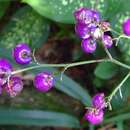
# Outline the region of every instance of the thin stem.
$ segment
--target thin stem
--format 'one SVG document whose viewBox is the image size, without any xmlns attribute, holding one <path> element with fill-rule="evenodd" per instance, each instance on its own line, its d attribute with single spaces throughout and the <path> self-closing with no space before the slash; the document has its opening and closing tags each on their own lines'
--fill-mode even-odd
<svg viewBox="0 0 130 130">
<path fill-rule="evenodd" d="M 111 31 L 119 35 L 122 35 L 120 33 L 116 31 L 111 28 Z"/>
<path fill-rule="evenodd" d="M 114 90 L 110 95 L 108 98 L 108 102 L 112 102 L 111 101 L 113 97 L 117 92 L 120 88 L 121 89 L 122 86 L 125 82 L 130 76 L 130 71 L 121 82 Z"/>
<path fill-rule="evenodd" d="M 104 44 L 105 53 L 106 52 L 108 56 L 111 60 L 113 59 L 112 56 L 109 51 Z"/>
<path fill-rule="evenodd" d="M 110 62 L 110 60 L 108 59 L 97 59 L 99 60 L 94 60 L 84 61 L 72 63 L 64 64 L 42 64 L 34 66 L 19 70 L 14 71 L 10 74 L 12 75 L 23 72 L 30 70 L 37 69 L 35 68 L 49 67 L 59 67 L 57 68 L 62 67 L 67 67 L 68 68 L 82 65 L 95 63 L 104 62 Z"/>
<path fill-rule="evenodd" d="M 104 40 L 103 41 L 104 38 L 103 37 L 104 33 L 102 31 L 102 44 L 106 53 L 110 60 L 114 59 L 112 57 L 112 56 L 107 48 L 103 42 Z"/>
<path fill-rule="evenodd" d="M 123 34 L 121 35 L 117 38 L 114 39 L 117 39 L 116 43 L 116 47 L 118 45 L 119 41 L 121 38 L 125 38 L 129 39 L 130 37 L 127 36 Z"/>
<path fill-rule="evenodd" d="M 64 64 L 42 64 L 34 66 L 33 66 L 22 69 L 18 70 L 12 72 L 11 75 L 12 75 L 23 72 L 35 69 L 45 67 L 64 67 Z"/>
<path fill-rule="evenodd" d="M 130 37 L 126 35 L 123 34 L 119 37 L 121 38 L 125 38 L 130 39 Z"/>
<path fill-rule="evenodd" d="M 36 50 L 34 48 L 32 55 L 34 62 L 39 65 L 39 64 L 35 56 L 35 52 Z"/>
<path fill-rule="evenodd" d="M 130 66 L 119 61 L 113 58 L 111 61 L 111 62 L 123 67 L 127 69 L 130 69 Z"/>
<path fill-rule="evenodd" d="M 68 69 L 69 65 L 65 67 L 64 67 L 63 71 L 61 73 L 61 77 L 60 78 L 62 82 L 63 76 L 63 75 L 67 69 Z"/>
<path fill-rule="evenodd" d="M 82 65 L 95 63 L 104 62 L 110 62 L 110 59 L 106 58 L 104 59 L 92 60 L 79 62 L 68 64 L 64 65 L 67 66 L 68 66 L 68 68 Z"/>
<path fill-rule="evenodd" d="M 130 66 L 116 60 L 117 59 L 111 59 L 105 58 L 103 59 L 94 60 L 84 61 L 79 62 L 64 64 L 41 64 L 34 66 L 29 67 L 24 69 L 14 71 L 10 74 L 12 75 L 23 72 L 35 69 L 45 67 L 57 67 L 57 68 L 61 67 L 65 67 L 66 68 L 67 67 L 68 68 L 82 65 L 95 63 L 104 62 L 111 62 L 117 64 L 119 66 L 123 67 L 127 69 L 130 69 Z"/>
<path fill-rule="evenodd" d="M 120 34 L 117 38 L 113 38 L 113 40 L 116 40 L 116 44 L 115 45 L 117 46 L 119 42 L 119 41 L 121 38 L 125 38 L 130 39 L 130 37 L 126 35 L 122 34 Z"/>
</svg>

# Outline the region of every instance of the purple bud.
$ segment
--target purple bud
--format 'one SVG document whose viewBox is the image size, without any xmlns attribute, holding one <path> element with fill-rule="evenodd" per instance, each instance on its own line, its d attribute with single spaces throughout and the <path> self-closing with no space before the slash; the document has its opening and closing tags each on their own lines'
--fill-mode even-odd
<svg viewBox="0 0 130 130">
<path fill-rule="evenodd" d="M 97 28 L 92 28 L 91 30 L 91 34 L 93 38 L 97 40 L 98 39 L 102 38 L 102 32 L 100 28 L 96 27 Z"/>
<path fill-rule="evenodd" d="M 13 69 L 12 65 L 10 63 L 7 59 L 0 59 L 0 68 L 6 69 L 8 72 L 11 72 Z"/>
<path fill-rule="evenodd" d="M 103 38 L 103 42 L 104 44 L 107 48 L 111 48 L 113 44 L 113 42 L 111 36 L 107 35 L 104 35 Z"/>
<path fill-rule="evenodd" d="M 93 15 L 93 18 L 95 22 L 99 23 L 101 20 L 100 13 L 96 11 L 92 11 Z"/>
<path fill-rule="evenodd" d="M 17 76 L 14 76 L 10 78 L 9 83 L 6 84 L 5 88 L 6 92 L 11 96 L 9 97 L 14 97 L 21 93 L 21 92 L 23 89 L 23 83 L 21 78 Z"/>
<path fill-rule="evenodd" d="M 93 106 L 98 109 L 104 109 L 106 107 L 106 103 L 104 95 L 104 93 L 101 93 L 97 94 L 93 97 L 92 102 L 93 102 Z"/>
<path fill-rule="evenodd" d="M 102 123 L 104 118 L 104 114 L 103 110 L 98 110 L 100 109 L 91 108 L 93 109 L 90 109 L 86 112 L 85 117 L 85 119 L 89 121 L 92 125 L 97 125 Z"/>
<path fill-rule="evenodd" d="M 86 8 L 81 8 L 74 13 L 74 14 L 77 21 L 78 22 L 84 24 L 88 24 L 92 22 L 93 18 L 93 14 L 91 10 Z"/>
<path fill-rule="evenodd" d="M 87 53 L 91 53 L 95 52 L 97 44 L 96 43 L 92 38 L 87 38 L 89 39 L 84 39 L 82 42 L 82 49 Z"/>
<path fill-rule="evenodd" d="M 90 30 L 87 25 L 83 24 L 77 23 L 75 27 L 75 32 L 81 37 L 79 38 L 85 39 L 90 37 Z"/>
<path fill-rule="evenodd" d="M 15 60 L 18 64 L 27 64 L 31 63 L 32 59 L 32 53 L 30 47 L 26 44 L 22 43 L 18 45 L 14 48 L 13 52 L 13 56 Z"/>
<path fill-rule="evenodd" d="M 102 23 L 101 21 L 101 28 L 104 32 L 109 31 L 111 30 L 111 26 L 109 22 L 107 22 L 103 21 Z"/>
<path fill-rule="evenodd" d="M 0 59 L 0 86 L 2 86 L 6 83 L 8 75 L 10 74 L 13 69 L 13 68 L 9 61 L 5 59 Z"/>
<path fill-rule="evenodd" d="M 39 74 L 35 77 L 34 81 L 35 87 L 41 92 L 47 92 L 51 89 L 53 88 L 54 84 L 54 78 L 52 74 L 48 72 L 44 72 Z"/>
<path fill-rule="evenodd" d="M 123 26 L 123 30 L 125 35 L 126 34 L 128 36 L 130 36 L 130 19 L 128 19 L 124 22 Z"/>
</svg>

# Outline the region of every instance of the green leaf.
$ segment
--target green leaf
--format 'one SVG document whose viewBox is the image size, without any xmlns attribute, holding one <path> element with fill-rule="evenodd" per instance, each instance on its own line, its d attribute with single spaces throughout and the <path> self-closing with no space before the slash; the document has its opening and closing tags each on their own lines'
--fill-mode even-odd
<svg viewBox="0 0 130 130">
<path fill-rule="evenodd" d="M 24 0 L 22 1 L 28 4 L 35 10 L 40 14 L 43 16 L 48 18 L 54 21 L 64 23 L 74 23 L 74 18 L 73 14 L 75 11 L 77 9 L 83 6 L 91 7 L 91 1 L 87 1 L 86 3 L 86 1 L 76 0 L 77 1 L 73 0 Z"/>
<path fill-rule="evenodd" d="M 116 75 L 118 71 L 118 66 L 112 63 L 108 63 L 104 62 L 103 63 L 99 63 L 96 68 L 94 74 L 95 72 L 95 74 L 98 78 L 105 79 L 109 79 Z"/>
<path fill-rule="evenodd" d="M 113 19 L 113 17 L 119 13 L 117 12 L 121 13 L 122 11 L 122 9 L 120 8 L 123 4 L 123 8 L 128 8 L 127 2 L 129 2 L 129 0 L 125 1 L 119 0 L 113 0 L 105 1 L 107 0 L 98 1 L 98 4 L 96 0 L 87 1 L 87 2 L 83 0 L 82 1 L 80 0 L 47 0 L 49 1 L 43 0 L 36 0 L 38 1 L 30 0 L 21 0 L 24 2 L 28 4 L 35 10 L 40 14 L 43 16 L 48 18 L 54 21 L 65 23 L 74 23 L 74 18 L 73 14 L 75 11 L 76 10 L 81 7 L 93 8 L 95 6 L 96 9 L 102 13 L 103 18 L 109 19 Z M 124 5 L 125 2 L 125 6 Z"/>
<path fill-rule="evenodd" d="M 61 76 L 56 77 L 56 82 L 57 80 L 56 84 L 56 88 L 60 90 L 61 91 L 62 91 L 67 94 L 80 101 L 86 106 L 91 106 L 91 98 L 88 92 L 86 91 L 88 90 L 86 90 L 73 80 L 67 76 L 65 75 L 63 75 L 63 79 L 61 82 L 60 77 Z"/>
<path fill-rule="evenodd" d="M 80 128 L 80 124 L 77 118 L 73 116 L 65 114 L 66 113 L 62 113 L 47 111 L 31 110 L 22 110 L 6 109 L 0 109 L 0 124 L 5 125 L 18 125 L 35 126 L 46 126 L 61 127 L 76 128 Z"/>
<path fill-rule="evenodd" d="M 32 48 L 37 48 L 41 47 L 41 46 L 47 39 L 49 32 L 49 25 L 47 21 L 42 17 L 34 11 L 29 7 L 24 7 L 21 9 L 14 15 L 9 23 L 3 31 L 0 36 L 0 44 L 2 47 L 9 48 L 15 48 L 13 47 L 20 43 L 25 43 L 29 44 Z"/>
<path fill-rule="evenodd" d="M 105 123 L 111 123 L 125 120 L 129 120 L 130 118 L 130 113 L 124 113 L 126 114 L 121 114 L 113 117 L 111 118 L 106 119 L 104 122 Z"/>
<path fill-rule="evenodd" d="M 105 82 L 105 80 L 103 80 L 97 77 L 95 77 L 93 81 L 93 85 L 97 88 L 100 88 L 104 86 Z"/>
<path fill-rule="evenodd" d="M 0 1 L 0 18 L 3 16 L 10 3 L 10 1 L 8 0 L 4 1 Z"/>
<path fill-rule="evenodd" d="M 130 94 L 130 87 L 129 86 L 130 82 L 130 78 L 128 78 L 124 84 L 123 84 L 121 88 L 122 98 L 119 91 L 116 93 L 112 100 L 112 108 L 118 110 L 119 110 L 120 107 L 122 110 L 122 107 L 124 107 L 128 105 L 129 103 L 129 99 L 128 101 Z M 121 82 L 120 80 L 118 84 Z"/>
<path fill-rule="evenodd" d="M 123 34 L 123 26 L 122 26 L 125 21 L 129 18 L 130 18 L 130 7 L 129 9 L 130 1 L 128 0 L 124 0 L 126 1 L 120 0 L 108 0 L 110 1 L 106 1 L 106 3 L 107 7 L 105 11 L 104 16 L 107 16 L 107 19 L 111 22 L 112 26 L 112 29 L 120 33 L 121 34 Z M 121 37 L 120 43 L 119 41 L 118 48 L 123 52 L 121 53 L 128 55 L 126 56 L 130 56 L 130 47 L 129 40 L 122 38 Z M 118 36 L 113 33 L 113 34 L 116 38 Z M 129 60 L 130 62 L 130 59 Z"/>
<path fill-rule="evenodd" d="M 117 124 L 117 130 L 124 130 L 123 127 L 123 121 L 118 121 Z"/>
</svg>

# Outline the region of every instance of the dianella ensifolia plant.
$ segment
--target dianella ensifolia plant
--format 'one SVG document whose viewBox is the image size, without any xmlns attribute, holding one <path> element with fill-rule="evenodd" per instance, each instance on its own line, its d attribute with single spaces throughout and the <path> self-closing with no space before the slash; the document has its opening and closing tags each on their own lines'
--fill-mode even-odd
<svg viewBox="0 0 130 130">
<path fill-rule="evenodd" d="M 11 64 L 7 59 L 3 58 L 0 59 L 0 92 L 2 95 L 2 91 L 5 90 L 9 96 L 14 98 L 15 97 L 19 94 L 20 94 L 23 88 L 23 82 L 21 77 L 16 75 L 19 73 L 46 67 L 64 68 L 62 72 L 57 72 L 59 73 L 44 71 L 36 75 L 34 79 L 34 85 L 35 87 L 39 92 L 46 93 L 50 91 L 55 88 L 56 81 L 55 77 L 60 74 L 60 81 L 61 83 L 64 79 L 63 75 L 67 69 L 74 67 L 89 64 L 106 62 L 104 63 L 113 63 L 116 65 L 128 70 L 128 73 L 109 95 L 110 96 L 105 96 L 105 92 L 95 94 L 95 95 L 92 99 L 92 106 L 85 106 L 86 112 L 84 116 L 84 119 L 88 121 L 93 125 L 98 125 L 102 123 L 104 119 L 104 117 L 105 109 L 112 110 L 112 107 L 111 102 L 114 96 L 119 92 L 121 97 L 123 97 L 122 93 L 121 88 L 125 82 L 130 76 L 130 65 L 124 63 L 117 59 L 113 57 L 109 50 L 110 49 L 114 46 L 118 47 L 118 44 L 121 39 L 121 38 L 130 39 L 130 21 L 129 17 L 126 21 L 123 21 L 122 27 L 123 33 L 121 33 L 113 29 L 110 22 L 103 20 L 102 15 L 100 12 L 95 9 L 88 8 L 84 7 L 80 7 L 73 12 L 73 16 L 75 17 L 75 31 L 78 38 L 78 36 L 82 39 L 81 46 L 82 50 L 86 53 L 86 55 L 95 53 L 98 45 L 102 46 L 107 55 L 107 59 L 106 57 L 101 59 L 82 61 L 64 64 L 43 64 L 38 62 L 36 57 L 35 54 L 35 50 L 33 50 L 29 47 L 28 43 L 20 43 L 13 48 L 12 54 L 13 58 L 17 64 L 23 65 L 26 67 L 21 69 L 15 70 Z M 118 36 L 113 38 L 113 37 L 106 32 L 111 32 L 117 35 Z M 36 64 L 28 67 L 27 65 L 31 65 L 34 61 Z M 32 8 L 35 2 L 31 4 Z M 35 6 L 34 5 L 34 9 L 37 10 Z M 56 20 L 55 17 L 52 19 Z M 26 2 L 26 0 L 22 1 Z"/>
</svg>

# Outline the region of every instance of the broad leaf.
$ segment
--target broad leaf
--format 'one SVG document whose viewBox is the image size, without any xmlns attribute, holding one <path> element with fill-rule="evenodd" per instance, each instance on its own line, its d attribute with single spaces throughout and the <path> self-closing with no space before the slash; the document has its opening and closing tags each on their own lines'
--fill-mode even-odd
<svg viewBox="0 0 130 130">
<path fill-rule="evenodd" d="M 86 3 L 86 1 L 76 0 L 24 0 L 22 1 L 28 4 L 32 7 L 40 14 L 43 16 L 55 21 L 63 23 L 74 23 L 74 18 L 73 14 L 75 10 L 83 6 L 91 7 L 91 1 L 87 1 Z"/>
<path fill-rule="evenodd" d="M 123 34 L 123 24 L 129 17 L 130 19 L 130 9 L 129 4 L 130 6 L 130 1 L 128 0 L 110 0 L 105 2 L 108 4 L 106 4 L 107 6 L 106 10 L 104 14 L 105 17 L 106 15 L 107 20 L 109 20 L 111 22 L 113 30 L 117 31 L 118 32 L 120 33 L 118 34 Z M 123 52 L 121 53 L 126 54 L 126 56 L 130 56 L 130 47 L 129 40 L 122 38 L 121 37 L 119 44 L 118 43 L 118 48 Z M 113 33 L 114 37 L 118 37 L 120 35 L 114 34 L 116 33 Z M 126 60 L 125 58 L 124 60 Z"/>
<path fill-rule="evenodd" d="M 76 99 L 77 99 L 83 103 L 84 105 L 89 106 L 91 105 L 91 98 L 88 92 L 86 91 L 88 90 L 86 90 L 73 80 L 67 76 L 65 75 L 63 75 L 63 79 L 61 82 L 60 77 L 61 76 L 57 77 L 56 88 L 71 96 Z"/>
<path fill-rule="evenodd" d="M 130 118 L 130 113 L 126 113 L 124 114 L 118 115 L 111 118 L 105 120 L 104 123 L 113 123 L 118 121 L 129 120 Z"/>
<path fill-rule="evenodd" d="M 120 130 L 124 130 L 123 127 L 123 121 L 119 121 L 115 124 L 117 124 L 117 129 Z"/>
<path fill-rule="evenodd" d="M 39 48 L 47 39 L 49 32 L 49 25 L 47 21 L 42 17 L 34 11 L 29 7 L 24 7 L 21 9 L 14 15 L 9 23 L 0 35 L 0 46 L 7 48 L 12 48 L 18 44 L 21 43 L 25 43 L 29 44 L 32 48 Z"/>
<path fill-rule="evenodd" d="M 22 110 L 6 109 L 0 109 L 0 124 L 5 125 L 18 125 L 35 126 L 45 126 L 62 127 L 75 128 L 79 128 L 80 126 L 80 124 L 77 118 L 73 116 L 65 114 L 66 113 L 62 113 L 47 111 L 31 110 Z"/>
<path fill-rule="evenodd" d="M 55 21 L 65 23 L 74 23 L 74 18 L 73 14 L 75 11 L 76 10 L 81 7 L 93 8 L 93 7 L 99 11 L 103 17 L 103 18 L 108 19 L 114 19 L 117 14 L 122 12 L 122 8 L 119 8 L 123 5 L 124 8 L 126 8 L 128 7 L 127 2 L 129 2 L 128 0 L 124 2 L 123 0 L 112 0 L 106 1 L 104 0 L 100 1 L 90 0 L 92 1 L 76 0 L 47 0 L 49 1 L 43 0 L 36 0 L 38 1 L 30 0 L 21 0 L 24 2 L 28 4 L 33 8 L 40 14 L 43 16 Z M 125 5 L 123 4 L 126 3 Z M 113 9 L 114 7 L 114 11 Z"/>
<path fill-rule="evenodd" d="M 113 98 L 112 101 L 112 105 L 113 109 L 114 109 L 118 110 L 119 108 L 123 109 L 121 108 L 124 107 L 128 105 L 129 104 L 130 90 L 129 83 L 130 85 L 130 78 L 128 78 L 122 86 L 120 90 L 122 91 L 117 91 L 117 92 Z M 118 84 L 121 82 L 120 80 Z"/>
<path fill-rule="evenodd" d="M 104 62 L 103 63 L 99 63 L 96 68 L 94 74 L 95 72 L 95 74 L 98 78 L 105 79 L 109 79 L 113 77 L 113 76 L 117 74 L 118 70 L 118 66 L 112 63 L 108 63 Z"/>
</svg>

